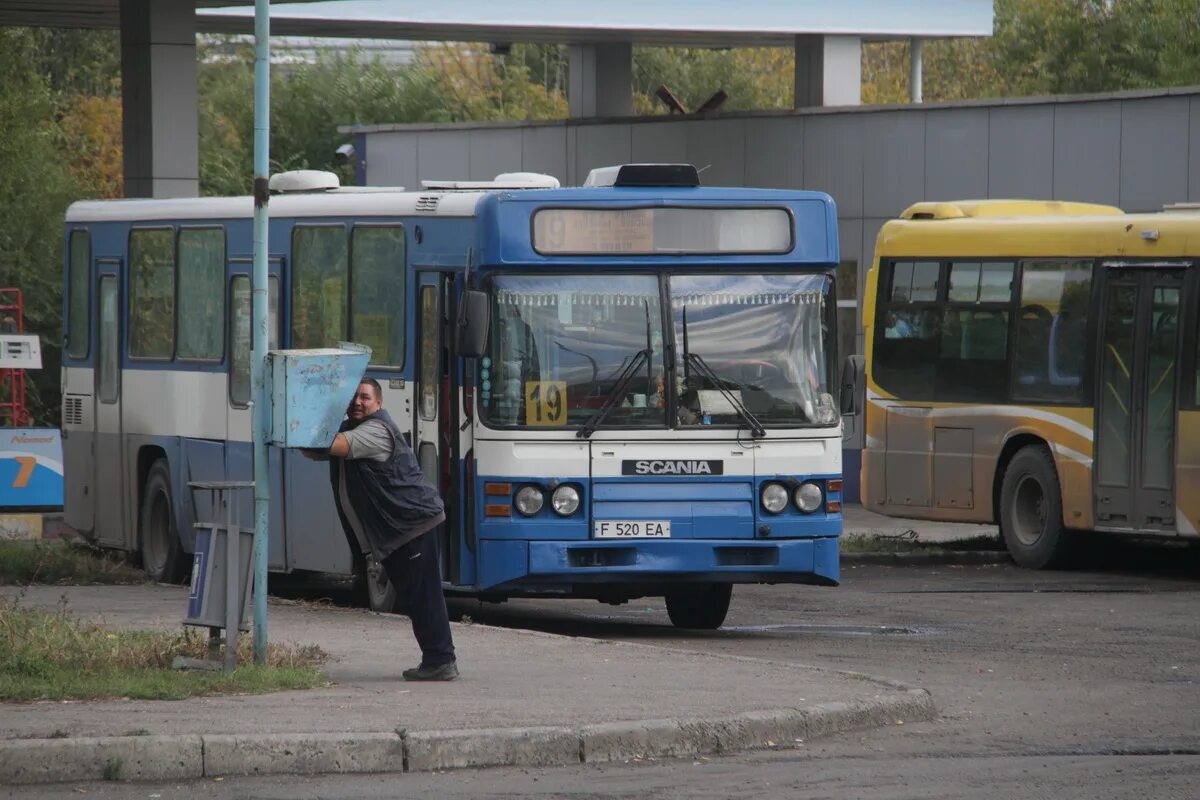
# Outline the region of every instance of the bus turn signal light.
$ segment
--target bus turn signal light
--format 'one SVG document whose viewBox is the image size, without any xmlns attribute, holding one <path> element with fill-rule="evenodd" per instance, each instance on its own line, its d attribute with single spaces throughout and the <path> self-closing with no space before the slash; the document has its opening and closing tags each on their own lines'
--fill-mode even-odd
<svg viewBox="0 0 1200 800">
<path fill-rule="evenodd" d="M 488 496 L 499 496 L 510 497 L 512 490 L 512 483 L 485 482 L 484 487 L 484 494 Z"/>
<path fill-rule="evenodd" d="M 511 517 L 512 513 L 512 506 L 507 504 L 487 504 L 485 507 L 485 517 Z"/>
<path fill-rule="evenodd" d="M 843 487 L 843 483 L 842 479 L 831 479 L 827 481 L 827 489 L 831 492 L 841 492 Z"/>
</svg>

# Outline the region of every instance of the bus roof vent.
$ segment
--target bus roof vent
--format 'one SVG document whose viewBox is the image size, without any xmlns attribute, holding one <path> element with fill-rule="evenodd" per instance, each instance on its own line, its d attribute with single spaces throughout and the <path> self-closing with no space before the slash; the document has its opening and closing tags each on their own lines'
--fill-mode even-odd
<svg viewBox="0 0 1200 800">
<path fill-rule="evenodd" d="M 422 195 L 418 196 L 415 207 L 415 211 L 420 212 L 434 213 L 437 209 L 441 195 L 432 194 L 434 195 Z"/>
<path fill-rule="evenodd" d="M 437 180 L 421 180 L 422 188 L 431 190 L 452 191 L 467 191 L 531 189 L 551 189 L 561 187 L 558 179 L 550 175 L 530 172 L 512 172 L 499 174 L 491 181 Z"/>
<path fill-rule="evenodd" d="M 627 164 L 614 166 L 603 167 L 592 169 L 582 186 L 586 187 L 698 187 L 700 183 L 696 166 L 689 164 Z"/>
<path fill-rule="evenodd" d="M 1029 217 L 1034 216 L 1087 216 L 1124 214 L 1120 208 L 1107 205 L 1078 202 L 1033 200 L 998 200 L 972 200 L 945 202 L 930 201 L 913 204 L 901 213 L 900 218 L 910 220 L 939 220 L 971 218 Z"/>
<path fill-rule="evenodd" d="M 294 170 L 275 174 L 270 177 L 268 185 L 270 193 L 286 193 L 326 191 L 339 188 L 340 182 L 336 174 L 331 172 L 318 170 Z"/>
</svg>

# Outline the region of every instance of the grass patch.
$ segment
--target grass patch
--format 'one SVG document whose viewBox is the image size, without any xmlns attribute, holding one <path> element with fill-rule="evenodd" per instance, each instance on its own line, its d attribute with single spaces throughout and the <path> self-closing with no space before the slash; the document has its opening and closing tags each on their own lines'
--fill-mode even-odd
<svg viewBox="0 0 1200 800">
<path fill-rule="evenodd" d="M 144 573 L 128 564 L 122 555 L 101 549 L 84 542 L 49 541 L 0 541 L 0 584 L 136 584 L 145 582 Z"/>
<path fill-rule="evenodd" d="M 914 535 L 901 534 L 893 535 L 861 533 L 851 533 L 840 536 L 840 548 L 842 553 L 911 553 L 949 551 L 983 551 L 1004 550 L 1003 546 L 998 537 L 992 536 L 974 536 L 951 540 L 931 542 L 922 542 Z"/>
<path fill-rule="evenodd" d="M 178 633 L 112 630 L 76 619 L 64 607 L 52 612 L 22 608 L 12 601 L 0 601 L 0 700 L 15 701 L 121 698 L 142 699 L 177 699 L 210 694 L 262 693 L 280 690 L 313 688 L 327 684 L 319 668 L 328 656 L 316 645 L 269 644 L 266 665 L 253 664 L 251 637 L 242 634 L 238 642 L 239 667 L 233 673 L 173 670 L 171 666 L 174 657 L 203 658 L 207 655 L 207 632 L 187 628 Z"/>
</svg>

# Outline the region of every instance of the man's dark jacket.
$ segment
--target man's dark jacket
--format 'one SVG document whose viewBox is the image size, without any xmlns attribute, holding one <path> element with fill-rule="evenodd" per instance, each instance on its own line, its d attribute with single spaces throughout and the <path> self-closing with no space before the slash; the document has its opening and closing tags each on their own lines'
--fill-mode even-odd
<svg viewBox="0 0 1200 800">
<path fill-rule="evenodd" d="M 393 445 L 391 457 L 384 461 L 331 457 L 330 462 L 330 475 L 339 517 L 354 553 L 358 551 L 357 539 L 342 509 L 341 502 L 339 470 L 346 470 L 347 494 L 376 558 L 381 561 L 399 548 L 435 527 L 445 519 L 443 502 L 437 489 L 428 482 L 412 450 L 388 413 L 382 409 L 360 421 L 345 420 L 338 431 L 344 432 L 373 419 L 381 421 L 392 435 Z"/>
</svg>

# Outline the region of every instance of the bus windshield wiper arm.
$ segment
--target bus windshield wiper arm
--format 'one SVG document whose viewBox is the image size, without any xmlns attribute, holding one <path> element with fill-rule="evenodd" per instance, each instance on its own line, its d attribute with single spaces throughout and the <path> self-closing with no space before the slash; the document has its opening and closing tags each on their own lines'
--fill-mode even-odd
<svg viewBox="0 0 1200 800">
<path fill-rule="evenodd" d="M 740 399 L 726 388 L 724 380 L 719 377 L 699 354 L 690 351 L 686 357 L 688 362 L 714 385 L 730 403 L 738 414 L 747 424 L 751 432 L 752 438 L 765 438 L 765 430 L 759 421 L 745 406 Z"/>
<path fill-rule="evenodd" d="M 587 421 L 576 434 L 577 438 L 588 438 L 595 431 L 623 394 L 625 389 L 641 366 L 651 356 L 651 349 L 648 347 L 636 352 L 633 357 L 620 373 L 613 388 L 605 398 L 604 402 L 596 414 Z"/>
</svg>

